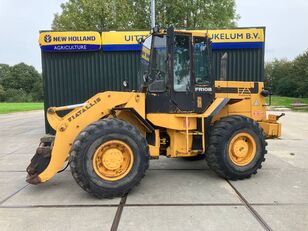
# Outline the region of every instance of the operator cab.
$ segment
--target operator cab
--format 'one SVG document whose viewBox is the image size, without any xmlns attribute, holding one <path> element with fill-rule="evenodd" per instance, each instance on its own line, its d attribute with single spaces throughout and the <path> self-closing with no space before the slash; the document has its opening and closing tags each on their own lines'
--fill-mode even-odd
<svg viewBox="0 0 308 231">
<path fill-rule="evenodd" d="M 154 32 L 144 40 L 141 55 L 141 63 L 139 75 L 141 90 L 146 93 L 147 107 L 147 113 L 182 113 L 190 112 L 201 113 L 205 111 L 207 107 L 211 104 L 214 98 L 214 82 L 212 76 L 210 57 L 211 51 L 210 41 L 205 34 L 180 31 L 174 31 L 173 26 L 162 32 Z"/>
</svg>

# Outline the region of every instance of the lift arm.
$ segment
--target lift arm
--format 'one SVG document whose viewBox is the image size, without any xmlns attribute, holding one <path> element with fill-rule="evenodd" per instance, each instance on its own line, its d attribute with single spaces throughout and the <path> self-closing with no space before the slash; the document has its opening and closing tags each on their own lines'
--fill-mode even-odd
<svg viewBox="0 0 308 231">
<path fill-rule="evenodd" d="M 118 106 L 125 107 L 133 107 L 141 117 L 145 118 L 145 96 L 143 93 L 127 92 L 103 92 L 105 93 L 100 93 L 94 96 L 83 104 L 60 107 L 53 107 L 48 109 L 47 114 L 48 121 L 52 127 L 56 130 L 56 136 L 49 149 L 45 147 L 42 143 L 38 150 L 49 150 L 50 160 L 47 166 L 44 170 L 36 171 L 35 168 L 38 165 L 39 161 L 29 166 L 27 170 L 29 174 L 27 181 L 34 184 L 45 182 L 54 176 L 63 166 L 65 161 L 68 159 L 71 147 L 75 139 L 85 127 L 92 123 L 110 115 L 111 111 Z M 74 108 L 72 111 L 63 117 L 58 116 L 56 112 Z M 36 154 L 32 160 L 32 162 L 39 158 L 39 154 Z M 47 155 L 45 151 L 45 157 Z"/>
</svg>

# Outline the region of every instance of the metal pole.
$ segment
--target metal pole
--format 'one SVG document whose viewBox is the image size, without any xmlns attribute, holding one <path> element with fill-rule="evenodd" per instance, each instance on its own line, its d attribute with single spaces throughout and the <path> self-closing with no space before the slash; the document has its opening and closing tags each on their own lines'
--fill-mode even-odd
<svg viewBox="0 0 308 231">
<path fill-rule="evenodd" d="M 151 28 L 154 28 L 156 24 L 155 19 L 155 0 L 151 0 Z"/>
</svg>

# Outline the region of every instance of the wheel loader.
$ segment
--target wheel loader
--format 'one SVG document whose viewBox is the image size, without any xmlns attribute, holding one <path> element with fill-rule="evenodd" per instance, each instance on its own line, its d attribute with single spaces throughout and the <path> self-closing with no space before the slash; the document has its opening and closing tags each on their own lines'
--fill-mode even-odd
<svg viewBox="0 0 308 231">
<path fill-rule="evenodd" d="M 140 182 L 149 166 L 149 159 L 157 159 L 161 156 L 172 158 L 205 159 L 209 168 L 225 179 L 235 180 L 248 178 L 257 173 L 265 159 L 267 139 L 279 137 L 281 133 L 281 124 L 277 122 L 281 115 L 267 115 L 265 98 L 269 95 L 262 82 L 227 81 L 226 63 L 227 55 L 224 55 L 221 61 L 221 75 L 219 80 L 214 79 L 211 55 L 211 40 L 205 33 L 176 30 L 172 27 L 162 30 L 155 27 L 147 38 L 143 40 L 138 80 L 140 84 L 140 90 L 128 92 L 106 91 L 95 95 L 82 104 L 48 108 L 47 113 L 48 122 L 56 132 L 55 136 L 42 137 L 39 146 L 27 169 L 27 182 L 33 184 L 45 183 L 59 172 L 67 162 L 75 180 L 85 191 L 99 198 L 110 198 L 125 195 Z M 58 115 L 65 110 L 72 110 L 64 116 Z"/>
</svg>

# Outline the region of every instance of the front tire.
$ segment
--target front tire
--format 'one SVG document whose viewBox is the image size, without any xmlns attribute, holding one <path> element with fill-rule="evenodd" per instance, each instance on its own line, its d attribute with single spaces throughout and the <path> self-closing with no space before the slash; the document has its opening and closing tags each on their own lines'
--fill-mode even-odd
<svg viewBox="0 0 308 231">
<path fill-rule="evenodd" d="M 148 145 L 144 137 L 137 128 L 125 121 L 112 118 L 108 118 L 93 123 L 86 127 L 78 136 L 74 142 L 70 154 L 70 166 L 72 174 L 77 183 L 87 192 L 99 198 L 107 198 L 120 197 L 127 193 L 136 185 L 140 182 L 149 166 L 149 156 Z"/>
<path fill-rule="evenodd" d="M 263 131 L 257 122 L 247 117 L 241 116 L 230 116 L 221 119 L 215 123 L 211 131 L 206 155 L 206 159 L 209 167 L 213 170 L 220 176 L 226 179 L 235 180 L 249 178 L 252 174 L 256 174 L 258 169 L 262 168 L 262 162 L 265 161 L 264 155 L 267 153 L 266 146 L 267 145 Z"/>
</svg>

